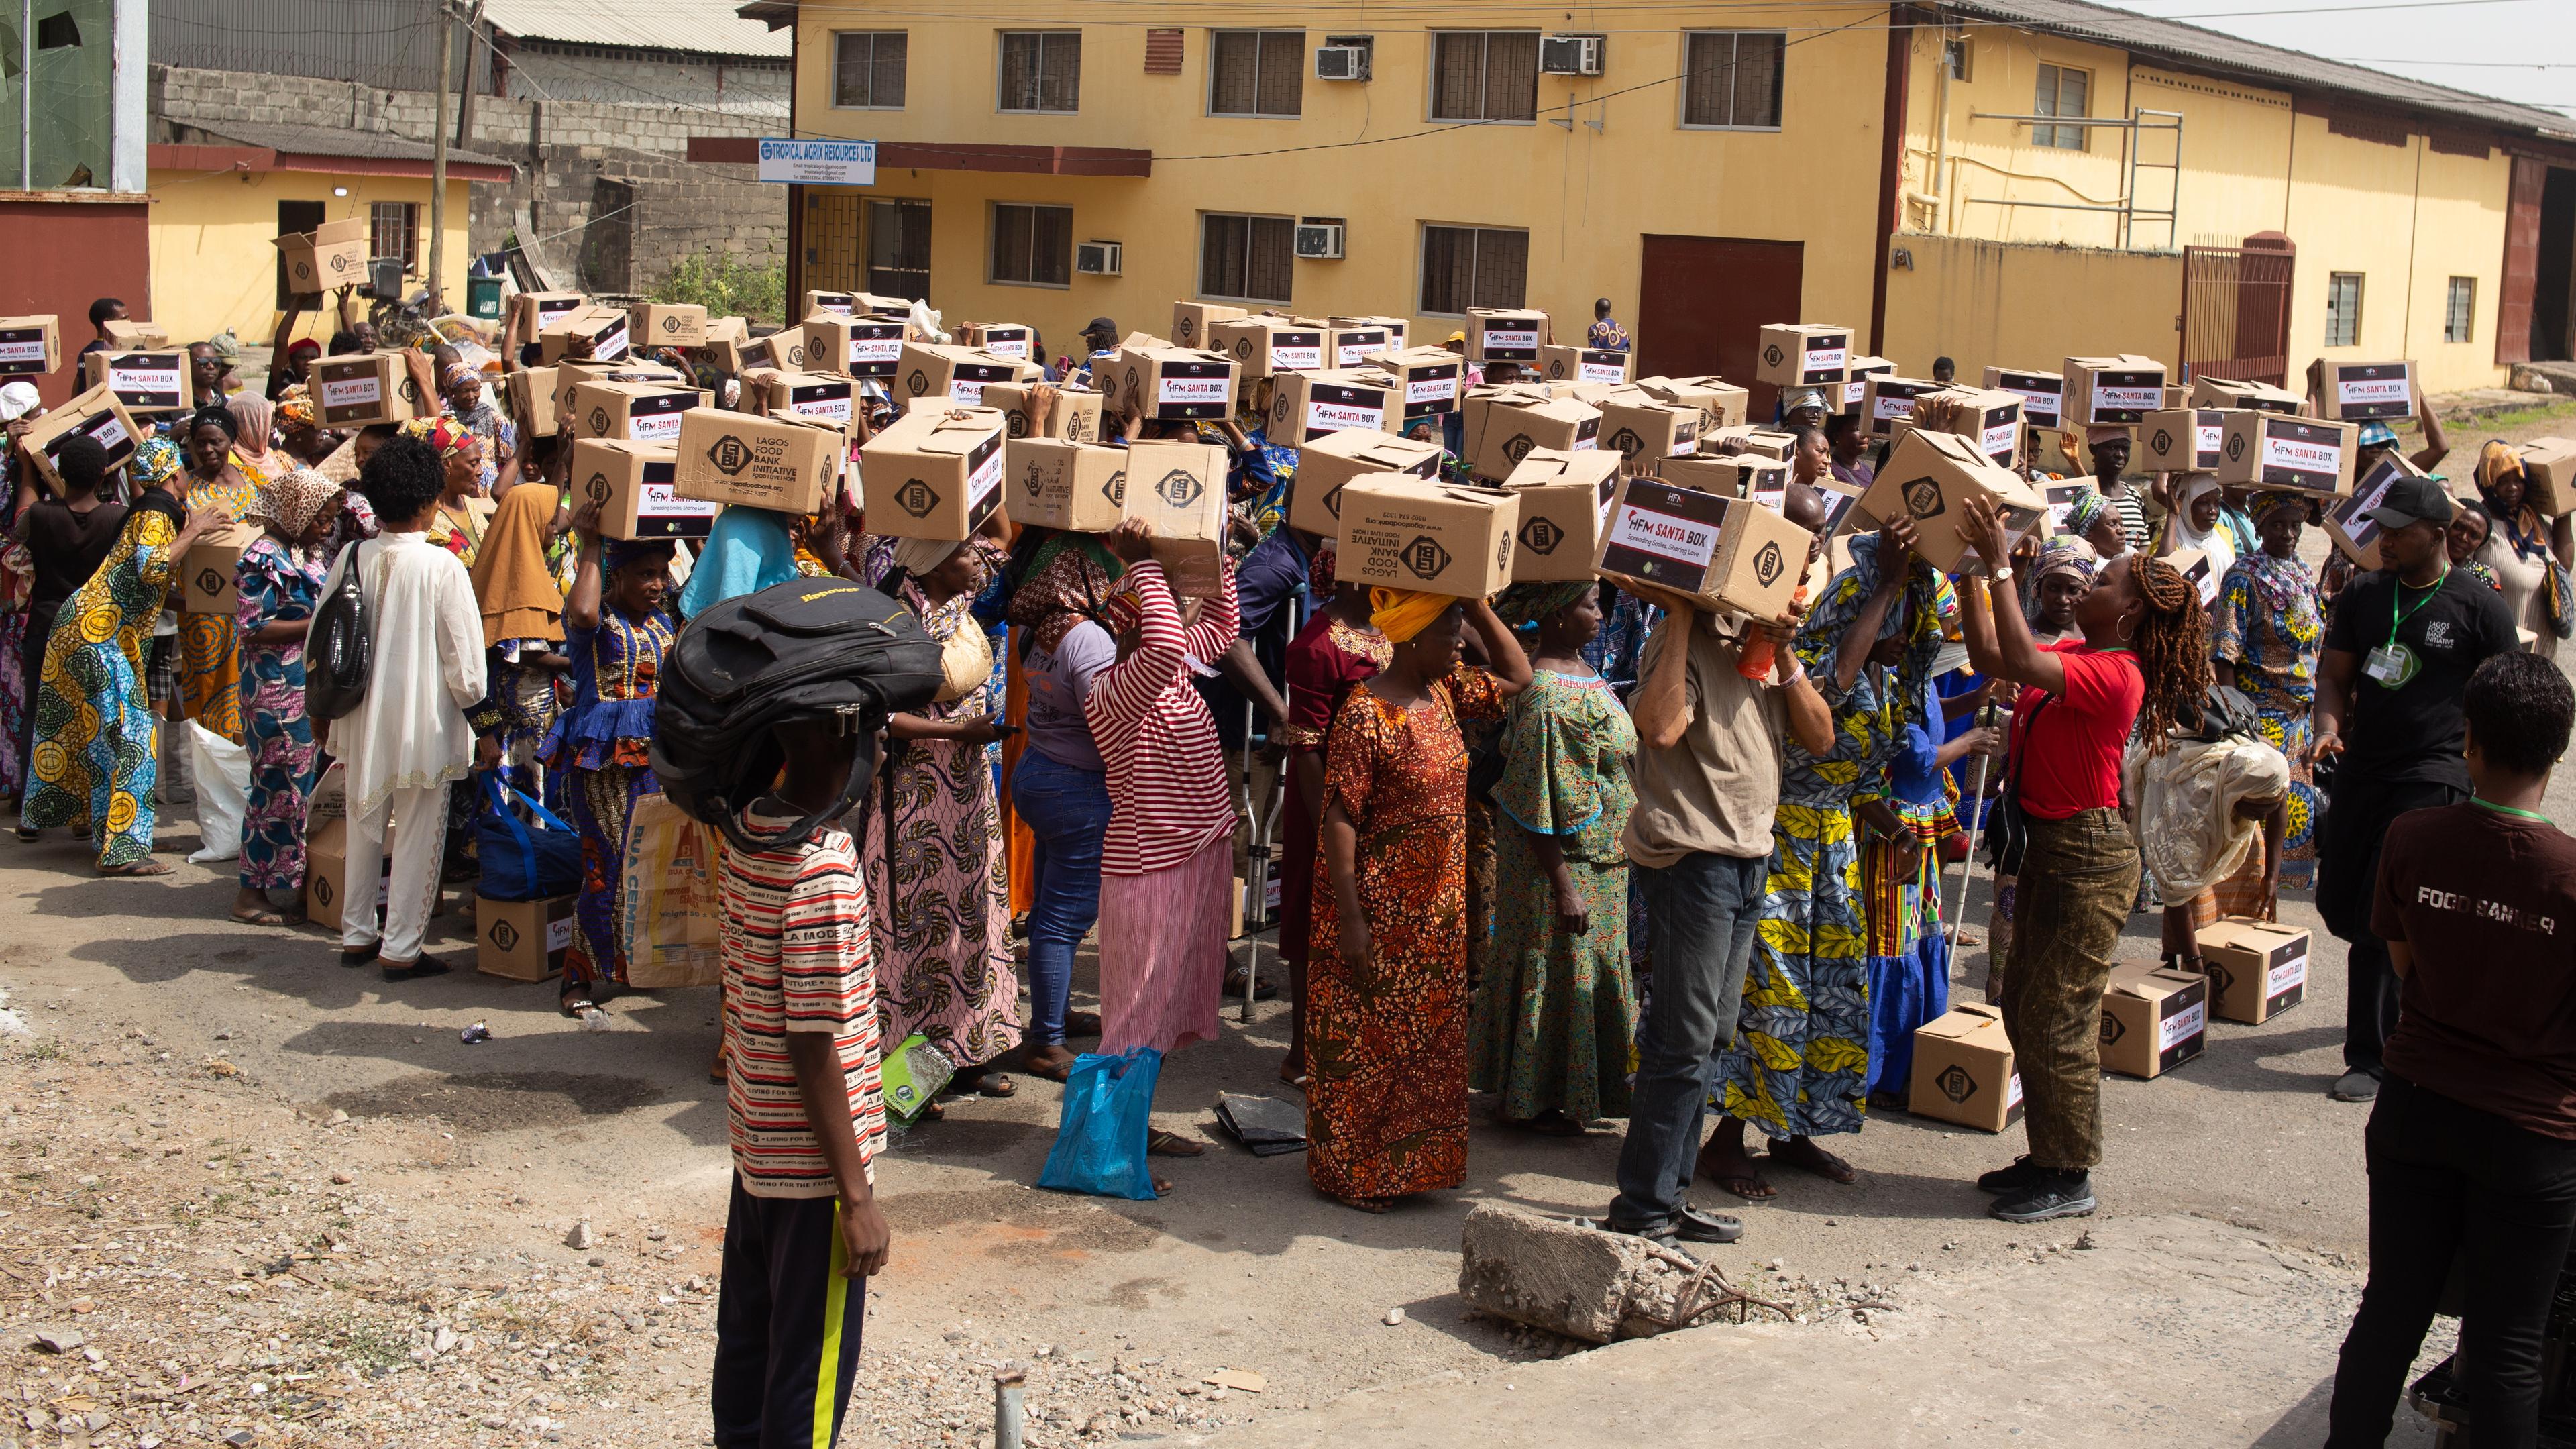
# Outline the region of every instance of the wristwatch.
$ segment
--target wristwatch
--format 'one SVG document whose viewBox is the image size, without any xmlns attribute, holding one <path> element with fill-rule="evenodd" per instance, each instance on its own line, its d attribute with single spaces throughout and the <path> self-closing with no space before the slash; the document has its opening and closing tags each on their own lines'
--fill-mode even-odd
<svg viewBox="0 0 2576 1449">
<path fill-rule="evenodd" d="M 2014 578 L 2014 570 L 2008 565 L 1992 572 L 1989 576 L 1989 585 L 1996 585 L 2008 583 Z"/>
</svg>

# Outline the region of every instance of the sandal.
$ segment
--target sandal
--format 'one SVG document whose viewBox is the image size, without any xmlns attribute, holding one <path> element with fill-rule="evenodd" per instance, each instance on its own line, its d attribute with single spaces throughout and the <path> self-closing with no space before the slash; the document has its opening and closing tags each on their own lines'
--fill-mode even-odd
<svg viewBox="0 0 2576 1449">
<path fill-rule="evenodd" d="M 453 969 L 449 964 L 425 953 L 404 965 L 384 964 L 382 971 L 383 979 L 388 982 L 400 982 L 423 979 L 448 974 Z"/>
<path fill-rule="evenodd" d="M 1245 979 L 1249 971 L 1249 967 L 1237 966 L 1227 973 L 1224 994 L 1226 1001 L 1239 1002 L 1243 997 Z M 1279 995 L 1277 986 L 1266 978 L 1254 977 L 1253 982 L 1253 1000 L 1266 1001 L 1275 999 Z"/>
<path fill-rule="evenodd" d="M 1147 1151 L 1149 1155 L 1173 1157 L 1197 1157 L 1206 1153 L 1206 1144 L 1181 1137 L 1176 1134 L 1158 1129 L 1149 1132 Z"/>
<path fill-rule="evenodd" d="M 1067 1011 L 1065 1025 L 1066 1034 L 1070 1037 L 1099 1037 L 1102 1033 L 1103 1027 L 1101 1013 L 1089 1011 Z"/>
<path fill-rule="evenodd" d="M 1858 1172 L 1847 1162 L 1809 1139 L 1774 1140 L 1769 1149 L 1770 1160 L 1823 1178 L 1836 1184 L 1849 1185 L 1857 1182 Z"/>
<path fill-rule="evenodd" d="M 987 1068 L 973 1073 L 962 1073 L 952 1078 L 947 1090 L 948 1094 L 960 1096 L 979 1096 L 999 1100 L 1014 1097 L 1017 1087 L 1010 1077 L 998 1071 Z"/>
<path fill-rule="evenodd" d="M 232 913 L 231 918 L 241 924 L 263 927 L 284 927 L 292 924 L 283 913 L 270 909 L 255 912 L 245 915 L 238 912 Z"/>
<path fill-rule="evenodd" d="M 165 876 L 174 873 L 174 867 L 165 862 L 146 859 L 121 866 L 100 867 L 97 872 L 100 876 L 124 878 Z"/>
<path fill-rule="evenodd" d="M 1175 1189 L 1172 1181 L 1159 1175 L 1149 1173 L 1149 1179 L 1155 1192 L 1159 1198 L 1171 1195 Z"/>
<path fill-rule="evenodd" d="M 559 1010 L 564 1017 L 579 1020 L 590 1012 L 599 1010 L 598 1003 L 590 997 L 585 988 L 563 992 L 559 997 Z M 720 1069 L 710 1075 L 715 1079 L 722 1080 Z M 723 1060 L 719 1053 L 719 1063 Z"/>
<path fill-rule="evenodd" d="M 340 964 L 345 968 L 352 968 L 362 966 L 378 958 L 381 948 L 381 938 L 363 947 L 355 948 L 343 948 L 340 957 Z"/>
</svg>

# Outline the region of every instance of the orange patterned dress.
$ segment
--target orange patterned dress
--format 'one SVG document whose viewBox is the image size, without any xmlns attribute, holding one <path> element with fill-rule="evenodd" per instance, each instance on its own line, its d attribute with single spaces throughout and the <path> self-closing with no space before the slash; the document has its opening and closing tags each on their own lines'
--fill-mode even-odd
<svg viewBox="0 0 2576 1449">
<path fill-rule="evenodd" d="M 1350 690 L 1335 720 L 1327 755 L 1326 804 L 1339 803 L 1358 830 L 1357 886 L 1373 939 L 1370 962 L 1355 972 L 1341 958 L 1339 910 L 1322 851 L 1315 864 L 1311 949 L 1306 970 L 1309 1168 L 1314 1186 L 1335 1198 L 1363 1203 L 1464 1184 L 1468 1132 L 1468 957 L 1465 796 L 1468 761 L 1458 721 L 1501 719 L 1504 704 L 1491 675 L 1463 665 L 1432 685 L 1426 699 L 1405 710 L 1388 705 L 1365 685 Z"/>
</svg>

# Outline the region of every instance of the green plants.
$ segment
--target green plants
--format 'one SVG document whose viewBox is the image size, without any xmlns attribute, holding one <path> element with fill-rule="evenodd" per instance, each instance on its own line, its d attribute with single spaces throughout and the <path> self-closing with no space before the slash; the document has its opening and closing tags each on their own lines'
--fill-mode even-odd
<svg viewBox="0 0 2576 1449">
<path fill-rule="evenodd" d="M 786 283 L 784 266 L 749 263 L 729 254 L 711 252 L 682 256 L 662 283 L 650 293 L 653 301 L 706 305 L 711 316 L 775 317 L 785 321 Z"/>
</svg>

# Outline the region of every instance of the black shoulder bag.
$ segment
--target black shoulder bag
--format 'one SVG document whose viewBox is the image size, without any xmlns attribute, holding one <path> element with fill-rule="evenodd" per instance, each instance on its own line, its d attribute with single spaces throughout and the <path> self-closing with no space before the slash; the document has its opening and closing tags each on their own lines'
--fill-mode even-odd
<svg viewBox="0 0 2576 1449">
<path fill-rule="evenodd" d="M 1999 796 L 1990 809 L 1986 831 L 1990 860 L 1998 875 L 2018 875 L 2029 840 L 2029 818 L 2020 802 L 2019 787 L 2023 766 L 2033 739 L 2031 727 L 2056 696 L 2044 693 L 2026 716 L 2014 720 L 2015 745 Z"/>
<path fill-rule="evenodd" d="M 326 721 L 339 719 L 354 710 L 365 698 L 372 670 L 372 622 L 362 580 L 361 541 L 354 541 L 343 550 L 344 567 L 337 585 L 318 603 L 305 652 L 307 716 Z"/>
</svg>

